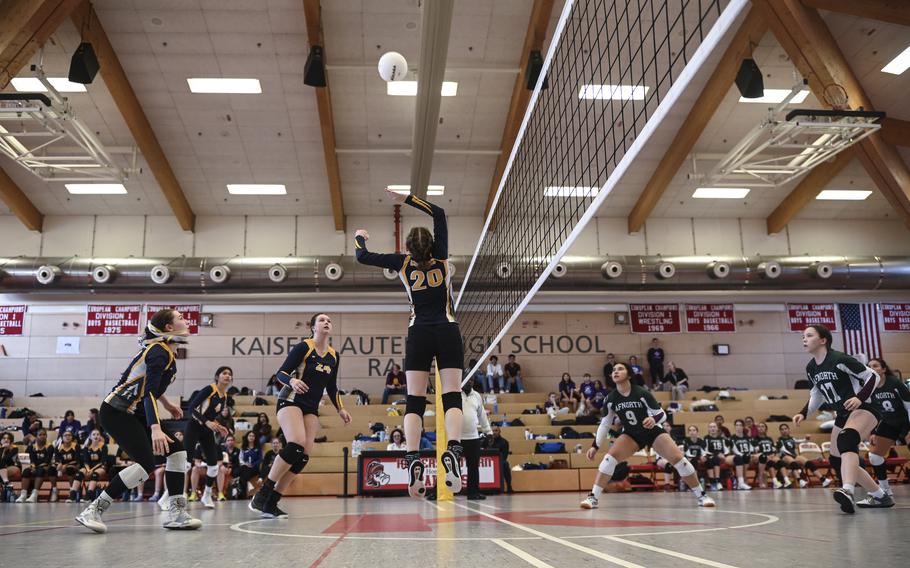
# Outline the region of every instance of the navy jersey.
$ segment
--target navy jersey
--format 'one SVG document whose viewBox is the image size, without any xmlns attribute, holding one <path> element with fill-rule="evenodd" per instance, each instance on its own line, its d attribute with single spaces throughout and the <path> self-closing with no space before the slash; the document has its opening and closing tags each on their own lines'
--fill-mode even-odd
<svg viewBox="0 0 910 568">
<path fill-rule="evenodd" d="M 84 449 L 83 456 L 83 462 L 86 467 L 93 469 L 105 465 L 109 454 L 108 448 L 106 444 L 101 444 L 100 446 L 96 447 L 90 445 Z"/>
<path fill-rule="evenodd" d="M 704 439 L 706 450 L 710 455 L 725 455 L 730 453 L 728 441 L 727 439 L 720 435 L 716 436 L 707 435 Z"/>
<path fill-rule="evenodd" d="M 81 465 L 81 452 L 77 444 L 74 442 L 68 446 L 61 444 L 56 450 L 56 460 L 59 465 Z"/>
<path fill-rule="evenodd" d="M 31 464 L 33 467 L 40 466 L 49 466 L 53 464 L 55 452 L 53 446 L 49 444 L 45 444 L 43 447 L 39 448 L 35 442 L 29 446 L 27 451 L 29 455 Z"/>
<path fill-rule="evenodd" d="M 433 216 L 434 225 L 434 242 L 429 266 L 423 269 L 409 255 L 398 253 L 385 254 L 368 252 L 364 237 L 355 237 L 356 258 L 359 263 L 385 268 L 397 272 L 407 292 L 411 310 L 409 325 L 455 323 L 454 308 L 454 298 L 451 280 L 451 271 L 448 263 L 447 228 L 445 213 L 443 209 L 422 199 L 409 195 L 404 202 Z"/>
<path fill-rule="evenodd" d="M 856 397 L 864 402 L 868 401 L 875 387 L 878 377 L 874 371 L 851 356 L 841 352 L 830 350 L 820 365 L 813 359 L 807 364 L 806 371 L 811 385 L 810 398 L 801 412 L 806 417 L 817 410 L 825 402 L 839 411 L 843 411 L 843 403 L 850 398 Z"/>
<path fill-rule="evenodd" d="M 776 448 L 774 440 L 767 436 L 760 436 L 753 439 L 752 444 L 755 452 L 757 453 L 769 455 L 774 453 Z"/>
<path fill-rule="evenodd" d="M 204 424 L 215 419 L 221 411 L 226 399 L 226 395 L 219 392 L 216 383 L 213 383 L 196 392 L 189 402 L 189 407 L 192 417 L 200 424 Z"/>
<path fill-rule="evenodd" d="M 317 409 L 324 392 L 328 395 L 336 409 L 342 409 L 343 405 L 338 391 L 337 380 L 339 357 L 333 347 L 329 346 L 323 357 L 318 354 L 314 339 L 306 339 L 293 348 L 280 368 L 277 377 L 283 386 L 278 396 L 278 400 L 290 400 L 297 404 L 301 404 Z M 290 385 L 290 380 L 294 375 L 308 385 L 309 389 L 305 394 L 296 393 Z"/>
<path fill-rule="evenodd" d="M 155 341 L 143 347 L 132 360 L 111 392 L 103 401 L 121 411 L 142 416 L 148 425 L 160 423 L 157 406 L 157 399 L 163 395 L 176 376 L 176 355 L 170 345 L 163 341 Z"/>
<path fill-rule="evenodd" d="M 750 456 L 753 450 L 752 440 L 747 436 L 741 437 L 734 435 L 730 439 L 730 445 L 732 448 L 734 455 L 739 456 Z"/>
<path fill-rule="evenodd" d="M 688 437 L 683 441 L 683 448 L 686 457 L 690 459 L 700 459 L 706 452 L 706 446 L 704 441 L 697 438 L 693 440 Z"/>
<path fill-rule="evenodd" d="M 797 457 L 797 443 L 795 439 L 791 437 L 782 437 L 777 440 L 777 451 L 782 456 L 786 456 Z"/>
<path fill-rule="evenodd" d="M 902 382 L 893 375 L 887 375 L 882 385 L 873 392 L 871 403 L 881 411 L 882 421 L 901 430 L 906 427 L 910 421 L 910 389 Z"/>
</svg>

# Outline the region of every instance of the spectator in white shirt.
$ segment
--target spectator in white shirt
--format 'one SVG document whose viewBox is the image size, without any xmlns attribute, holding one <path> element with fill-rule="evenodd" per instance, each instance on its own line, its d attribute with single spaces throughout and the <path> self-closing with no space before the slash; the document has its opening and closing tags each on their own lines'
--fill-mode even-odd
<svg viewBox="0 0 910 568">
<path fill-rule="evenodd" d="M 407 447 L 406 446 L 405 439 L 403 431 L 399 428 L 392 429 L 390 436 L 390 442 L 387 447 L 387 451 L 406 451 Z"/>
<path fill-rule="evenodd" d="M 486 497 L 479 492 L 479 465 L 482 440 L 479 433 L 478 429 L 486 435 L 492 435 L 492 430 L 484 406 L 482 396 L 473 389 L 474 381 L 472 377 L 463 385 L 462 398 L 463 419 L 461 438 L 467 469 L 467 500 L 482 500 Z"/>
<path fill-rule="evenodd" d="M 494 392 L 494 384 L 498 385 L 498 390 L 495 392 L 501 392 L 504 387 L 504 382 L 503 369 L 502 365 L 498 363 L 498 356 L 492 355 L 487 366 L 486 375 L 485 374 L 486 385 L 484 385 L 486 392 Z"/>
</svg>

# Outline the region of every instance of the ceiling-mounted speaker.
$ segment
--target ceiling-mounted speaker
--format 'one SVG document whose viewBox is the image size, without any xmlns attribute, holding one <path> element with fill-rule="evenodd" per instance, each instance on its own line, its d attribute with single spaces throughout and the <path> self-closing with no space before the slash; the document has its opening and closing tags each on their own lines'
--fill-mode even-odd
<svg viewBox="0 0 910 568">
<path fill-rule="evenodd" d="M 534 90 L 543 68 L 544 60 L 540 51 L 538 50 L 530 51 L 526 69 L 526 86 L 527 90 Z M 541 89 L 548 89 L 548 78 L 545 76 Z"/>
<path fill-rule="evenodd" d="M 735 80 L 736 85 L 743 98 L 760 98 L 764 95 L 763 80 L 762 74 L 754 59 L 748 58 L 743 60 L 740 67 Z"/>
<path fill-rule="evenodd" d="M 327 87 L 323 48 L 315 44 L 311 48 L 305 64 L 304 75 L 304 84 L 313 87 Z"/>
<path fill-rule="evenodd" d="M 82 42 L 77 48 L 72 57 L 68 75 L 69 82 L 84 84 L 91 84 L 100 68 L 100 66 L 92 45 L 87 42 Z"/>
</svg>

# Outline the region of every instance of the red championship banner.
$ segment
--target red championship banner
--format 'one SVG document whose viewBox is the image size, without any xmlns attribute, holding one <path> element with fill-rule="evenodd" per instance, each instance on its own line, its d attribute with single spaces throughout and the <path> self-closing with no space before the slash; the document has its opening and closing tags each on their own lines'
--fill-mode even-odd
<svg viewBox="0 0 910 568">
<path fill-rule="evenodd" d="M 880 305 L 882 317 L 882 330 L 888 332 L 910 332 L 910 304 L 906 303 L 900 304 L 892 304 L 884 303 Z"/>
<path fill-rule="evenodd" d="M 194 335 L 198 333 L 201 305 L 162 305 L 164 304 L 154 305 L 150 304 L 146 306 L 146 322 L 149 322 L 155 313 L 160 310 L 168 308 L 177 310 L 183 315 L 189 326 L 190 335 Z"/>
<path fill-rule="evenodd" d="M 24 323 L 24 316 L 27 310 L 27 306 L 23 305 L 6 305 L 0 307 L 0 336 L 22 335 Z"/>
<path fill-rule="evenodd" d="M 802 332 L 809 325 L 818 324 L 823 325 L 832 331 L 837 331 L 836 315 L 836 305 L 832 303 L 827 304 L 787 304 L 788 315 L 790 331 Z"/>
<path fill-rule="evenodd" d="M 363 451 L 358 458 L 358 495 L 406 495 L 408 487 L 408 472 L 404 452 L 374 451 Z M 499 452 L 492 449 L 481 450 L 479 469 L 479 487 L 481 491 L 501 490 L 502 485 L 500 467 L 502 463 Z M 435 452 L 428 450 L 420 452 L 421 460 L 425 466 L 425 482 L 429 488 L 435 487 L 436 475 L 436 465 Z M 466 461 L 462 458 L 463 485 L 467 483 L 466 476 L 467 472 Z"/>
<path fill-rule="evenodd" d="M 736 326 L 734 304 L 685 304 L 686 316 L 686 326 L 688 332 L 736 332 Z"/>
<path fill-rule="evenodd" d="M 93 336 L 100 336 L 137 335 L 139 331 L 139 323 L 141 311 L 141 305 L 87 305 L 86 335 Z"/>
<path fill-rule="evenodd" d="M 679 311 L 679 304 L 630 304 L 630 320 L 633 333 L 677 333 L 681 331 L 681 327 Z"/>
</svg>

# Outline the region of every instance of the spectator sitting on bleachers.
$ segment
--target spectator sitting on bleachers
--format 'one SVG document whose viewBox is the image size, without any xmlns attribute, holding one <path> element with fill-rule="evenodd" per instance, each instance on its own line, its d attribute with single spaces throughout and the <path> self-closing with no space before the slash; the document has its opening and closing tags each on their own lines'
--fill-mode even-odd
<svg viewBox="0 0 910 568">
<path fill-rule="evenodd" d="M 262 460 L 259 473 L 261 479 L 265 479 L 267 476 L 275 460 L 283 446 L 281 439 L 276 437 L 271 440 L 269 451 L 267 451 Z"/>
<path fill-rule="evenodd" d="M 389 438 L 390 442 L 387 447 L 387 451 L 406 451 L 407 448 L 403 430 L 399 428 L 396 428 L 392 430 Z"/>
<path fill-rule="evenodd" d="M 495 387 L 497 393 L 503 391 L 504 385 L 503 367 L 498 362 L 498 357 L 495 355 L 491 355 L 486 370 L 484 377 L 484 391 L 490 393 L 494 392 Z"/>
<path fill-rule="evenodd" d="M 238 478 L 240 473 L 240 463 L 239 461 L 240 451 L 236 446 L 236 439 L 232 433 L 225 440 L 221 448 L 222 454 L 222 461 L 219 465 L 219 470 L 217 482 L 219 492 L 218 501 L 225 501 L 225 492 L 228 480 Z"/>
<path fill-rule="evenodd" d="M 98 486 L 98 482 L 107 479 L 107 473 L 109 454 L 109 450 L 104 438 L 99 428 L 94 428 L 90 435 L 86 446 L 83 451 L 83 461 L 82 473 L 88 484 L 86 496 L 88 500 L 95 500 L 99 491 Z"/>
<path fill-rule="evenodd" d="M 256 434 L 258 442 L 258 447 L 268 444 L 273 436 L 273 432 L 268 415 L 264 413 L 259 413 L 257 421 L 251 430 Z"/>
<path fill-rule="evenodd" d="M 683 441 L 683 450 L 686 457 L 693 465 L 697 470 L 706 465 L 707 459 L 707 454 L 705 442 L 699 436 L 699 431 L 698 427 L 694 425 L 690 425 L 687 429 L 687 436 Z"/>
<path fill-rule="evenodd" d="M 568 408 L 563 405 L 556 392 L 550 392 L 544 404 L 544 410 L 552 419 L 558 414 L 564 414 L 568 413 Z"/>
<path fill-rule="evenodd" d="M 239 479 L 240 481 L 238 499 L 246 499 L 248 495 L 249 486 L 253 480 L 259 477 L 259 466 L 262 460 L 262 453 L 260 439 L 253 430 L 246 432 L 239 458 L 240 466 Z"/>
<path fill-rule="evenodd" d="M 504 367 L 505 392 L 511 392 L 524 393 L 525 391 L 521 374 L 521 367 L 516 361 L 515 354 L 510 354 L 508 357 L 508 361 Z"/>
<path fill-rule="evenodd" d="M 62 439 L 64 432 L 71 432 L 75 440 L 76 436 L 77 438 L 82 426 L 79 420 L 75 420 L 75 415 L 73 410 L 67 410 L 64 416 L 64 420 L 59 423 L 57 431 L 58 433 L 58 440 Z"/>
<path fill-rule="evenodd" d="M 683 369 L 677 367 L 672 360 L 668 364 L 668 372 L 661 378 L 658 390 L 671 392 L 671 400 L 683 400 L 689 388 L 689 378 Z"/>
<path fill-rule="evenodd" d="M 57 501 L 57 470 L 54 464 L 54 447 L 48 443 L 46 429 L 42 428 L 37 431 L 34 442 L 28 446 L 29 466 L 22 469 L 22 487 L 20 496 L 16 503 L 28 502 L 33 503 L 37 502 L 38 493 L 46 477 L 51 483 L 51 494 L 50 501 Z M 31 493 L 27 494 L 30 486 Z"/>
<path fill-rule="evenodd" d="M 43 423 L 38 419 L 36 411 L 28 411 L 23 419 L 21 429 L 23 436 L 23 444 L 30 445 L 35 441 L 38 431 L 43 428 Z"/>
<path fill-rule="evenodd" d="M 707 459 L 706 464 L 706 476 L 708 480 L 708 487 L 716 491 L 722 490 L 721 477 L 721 465 L 726 461 L 726 457 L 730 452 L 728 439 L 723 436 L 716 422 L 712 422 L 708 424 L 708 433 L 704 439 L 704 443 L 706 450 Z"/>
<path fill-rule="evenodd" d="M 281 390 L 282 386 L 278 380 L 277 375 L 273 374 L 268 381 L 266 387 L 265 394 L 268 396 L 275 396 L 279 394 Z"/>
<path fill-rule="evenodd" d="M 510 453 L 509 442 L 501 436 L 501 426 L 493 424 L 491 428 L 492 432 L 491 436 L 485 439 L 484 447 L 498 450 L 500 455 L 500 469 L 506 488 L 506 492 L 510 494 L 515 492 L 512 487 L 511 470 L 510 466 L 508 462 L 508 457 Z"/>
<path fill-rule="evenodd" d="M 88 441 L 93 430 L 98 429 L 103 433 L 99 421 L 97 408 L 93 408 L 89 410 L 89 416 L 85 423 L 83 424 L 78 436 L 80 444 L 85 445 Z"/>
<path fill-rule="evenodd" d="M 75 439 L 75 435 L 73 431 L 65 431 L 61 437 L 55 453 L 55 458 L 58 480 L 66 478 L 70 485 L 69 497 L 66 502 L 76 502 L 81 492 L 81 483 L 82 477 L 79 471 L 81 467 L 82 453 Z"/>
<path fill-rule="evenodd" d="M 731 437 L 731 433 L 728 428 L 724 426 L 725 419 L 724 419 L 723 415 L 716 415 L 714 419 L 714 423 L 716 424 L 721 435 L 727 438 Z"/>
<path fill-rule="evenodd" d="M 595 386 L 589 373 L 585 373 L 583 376 L 583 380 L 581 384 L 578 388 L 579 391 L 583 400 L 588 400 L 592 399 L 595 393 Z"/>
<path fill-rule="evenodd" d="M 609 394 L 609 390 L 605 387 L 602 381 L 596 380 L 594 383 L 594 395 L 592 398 L 592 403 L 597 410 L 602 412 L 602 408 L 608 394 Z"/>
<path fill-rule="evenodd" d="M 407 394 L 406 375 L 402 370 L 400 365 L 394 363 L 392 370 L 387 374 L 385 386 L 382 398 L 382 405 L 388 404 L 390 395 L 403 396 Z"/>
<path fill-rule="evenodd" d="M 603 372 L 604 384 L 609 386 L 611 389 L 615 387 L 612 377 L 613 368 L 615 364 L 615 355 L 612 353 L 607 353 L 607 360 L 603 368 Z"/>
<path fill-rule="evenodd" d="M 646 384 L 643 375 L 643 368 L 638 363 L 637 356 L 631 355 L 629 358 L 629 368 L 632 373 L 632 377 L 631 379 L 632 384 L 647 388 L 649 388 Z"/>
<path fill-rule="evenodd" d="M 755 423 L 754 418 L 750 416 L 744 417 L 744 424 L 746 435 L 750 437 L 755 438 L 759 436 L 760 432 L 758 427 Z"/>
<path fill-rule="evenodd" d="M 235 425 L 234 420 L 232 417 L 232 408 L 225 404 L 222 408 L 220 413 L 216 416 L 215 421 L 226 428 L 229 432 L 229 436 L 233 435 L 235 431 Z M 224 443 L 226 438 L 220 440 L 218 439 L 220 435 L 216 433 L 216 440 L 220 443 Z"/>
<path fill-rule="evenodd" d="M 575 414 L 577 424 L 597 424 L 600 411 L 594 404 L 593 399 L 586 398 L 582 398 L 578 405 L 578 408 Z"/>
<path fill-rule="evenodd" d="M 567 407 L 574 413 L 577 409 L 577 405 L 581 398 L 576 386 L 569 373 L 566 372 L 562 374 L 560 382 L 558 383 L 559 399 L 560 405 Z"/>
<path fill-rule="evenodd" d="M 0 438 L 0 480 L 3 483 L 4 487 L 9 484 L 11 478 L 19 475 L 21 469 L 18 458 L 19 449 L 14 442 L 14 437 L 12 432 L 4 432 Z"/>
</svg>

